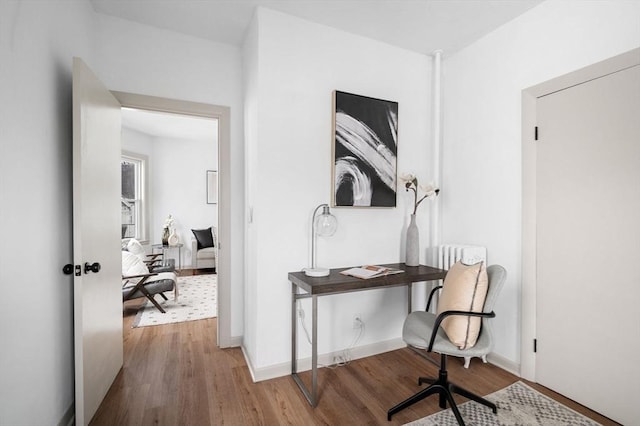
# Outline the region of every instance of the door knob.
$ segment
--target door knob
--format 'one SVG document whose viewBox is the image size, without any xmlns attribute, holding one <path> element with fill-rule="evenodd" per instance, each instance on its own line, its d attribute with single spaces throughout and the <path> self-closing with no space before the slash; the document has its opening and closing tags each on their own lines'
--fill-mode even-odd
<svg viewBox="0 0 640 426">
<path fill-rule="evenodd" d="M 69 275 L 73 274 L 76 276 L 81 276 L 81 265 L 66 264 L 62 269 L 62 270 L 65 275 Z"/>
<path fill-rule="evenodd" d="M 97 262 L 91 264 L 87 262 L 86 262 L 84 266 L 84 271 L 86 275 L 88 272 L 92 272 L 97 273 L 100 271 L 101 267 L 101 265 Z"/>
<path fill-rule="evenodd" d="M 74 265 L 72 264 L 66 264 L 63 268 L 62 270 L 65 275 L 70 275 L 73 273 L 74 269 Z"/>
</svg>

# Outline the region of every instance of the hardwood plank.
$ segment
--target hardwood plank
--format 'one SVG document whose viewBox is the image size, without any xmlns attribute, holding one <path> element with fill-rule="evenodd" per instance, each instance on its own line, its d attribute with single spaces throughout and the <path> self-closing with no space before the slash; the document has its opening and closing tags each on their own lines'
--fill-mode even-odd
<svg viewBox="0 0 640 426">
<path fill-rule="evenodd" d="M 124 312 L 125 364 L 91 422 L 93 426 L 112 425 L 314 425 L 400 425 L 439 411 L 437 397 L 428 398 L 396 414 L 391 422 L 387 422 L 386 413 L 389 408 L 418 391 L 417 376 L 437 376 L 437 366 L 407 348 L 353 361 L 344 367 L 319 369 L 319 405 L 312 409 L 290 376 L 253 383 L 240 348 L 222 349 L 216 347 L 216 319 L 210 319 L 151 327 L 131 328 L 137 309 L 144 300 L 126 302 Z M 452 381 L 480 395 L 485 395 L 498 390 L 518 380 L 515 376 L 495 366 L 473 359 L 470 369 L 464 369 L 461 359 L 449 358 L 449 376 Z M 541 392 L 604 425 L 616 425 L 612 421 L 541 386 L 527 382 Z M 310 373 L 304 372 L 300 376 L 308 382 Z M 463 402 L 464 398 L 457 396 L 456 401 Z"/>
</svg>

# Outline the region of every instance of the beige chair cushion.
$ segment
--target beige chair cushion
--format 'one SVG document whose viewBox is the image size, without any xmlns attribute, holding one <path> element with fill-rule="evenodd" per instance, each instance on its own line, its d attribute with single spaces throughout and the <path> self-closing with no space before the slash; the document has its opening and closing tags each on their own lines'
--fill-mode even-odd
<svg viewBox="0 0 640 426">
<path fill-rule="evenodd" d="M 209 248 L 205 248 L 198 250 L 197 251 L 197 259 L 214 259 L 216 254 L 215 248 L 213 247 L 207 247 Z"/>
<path fill-rule="evenodd" d="M 453 310 L 461 311 L 482 312 L 488 288 L 488 278 L 484 261 L 470 266 L 457 262 L 450 268 L 444 281 L 443 287 L 438 304 L 437 314 Z M 451 342 L 462 350 L 473 347 L 477 340 L 481 325 L 481 318 L 457 315 L 447 317 L 441 324 Z"/>
</svg>

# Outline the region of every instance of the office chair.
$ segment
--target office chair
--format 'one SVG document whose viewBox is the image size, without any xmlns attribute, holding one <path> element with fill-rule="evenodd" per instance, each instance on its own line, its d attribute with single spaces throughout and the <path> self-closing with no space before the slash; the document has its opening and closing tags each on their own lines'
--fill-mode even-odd
<svg viewBox="0 0 640 426">
<path fill-rule="evenodd" d="M 422 377 L 418 379 L 418 384 L 429 383 L 429 386 L 388 410 L 388 421 L 396 413 L 433 394 L 439 394 L 439 406 L 445 409 L 448 402 L 456 419 L 460 425 L 464 426 L 464 422 L 453 397 L 454 393 L 458 394 L 491 408 L 493 412 L 497 414 L 497 408 L 495 404 L 448 381 L 447 366 L 447 355 L 462 357 L 482 356 L 490 351 L 493 346 L 493 341 L 489 319 L 495 317 L 493 308 L 498 295 L 503 287 L 506 276 L 506 271 L 502 266 L 492 265 L 487 268 L 488 282 L 488 288 L 482 312 L 456 311 L 448 311 L 442 312 L 438 315 L 428 312 L 432 297 L 442 286 L 435 287 L 430 294 L 427 305 L 426 312 L 418 311 L 410 313 L 405 321 L 403 328 L 403 339 L 408 346 L 429 352 L 435 352 L 441 355 L 439 374 L 437 379 Z M 481 329 L 475 345 L 467 349 L 461 349 L 450 341 L 442 326 L 442 321 L 446 318 L 453 316 L 481 317 Z"/>
</svg>

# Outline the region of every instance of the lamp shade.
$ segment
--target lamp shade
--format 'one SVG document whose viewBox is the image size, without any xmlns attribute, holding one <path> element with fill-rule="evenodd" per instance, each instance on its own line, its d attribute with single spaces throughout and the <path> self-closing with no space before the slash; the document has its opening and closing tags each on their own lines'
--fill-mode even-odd
<svg viewBox="0 0 640 426">
<path fill-rule="evenodd" d="M 337 228 L 337 220 L 335 216 L 331 213 L 328 206 L 324 204 L 322 213 L 315 218 L 315 228 L 317 235 L 326 237 L 331 236 L 336 232 Z"/>
<path fill-rule="evenodd" d="M 329 275 L 330 271 L 328 268 L 322 268 L 316 267 L 316 236 L 318 235 L 326 237 L 331 236 L 337 231 L 337 219 L 330 211 L 328 204 L 320 204 L 315 210 L 312 218 L 311 235 L 311 259 L 312 261 L 311 268 L 306 268 L 304 271 L 307 276 L 320 277 Z M 322 213 L 318 214 L 319 209 L 322 208 Z"/>
</svg>

